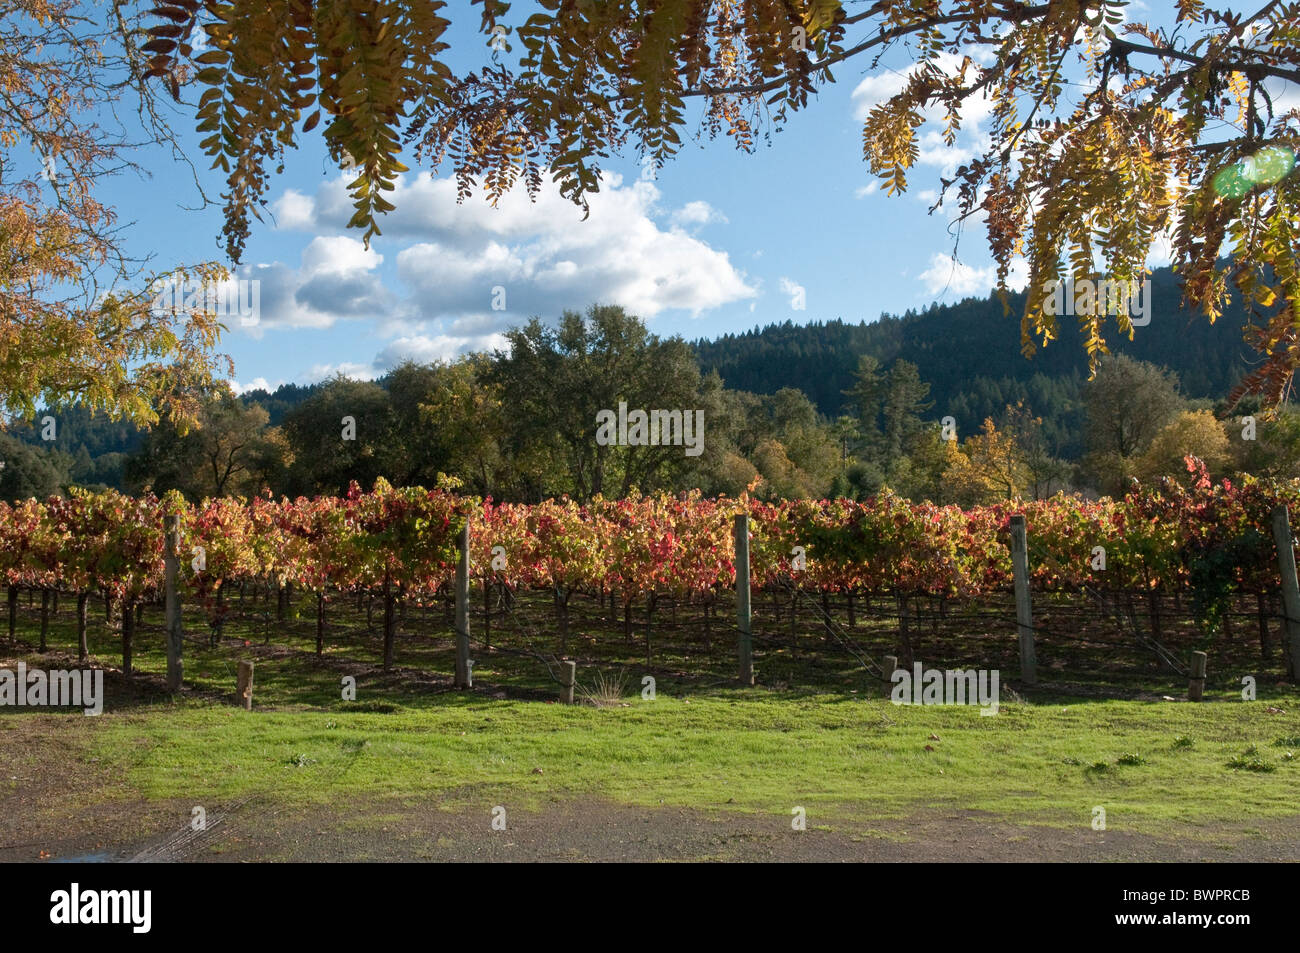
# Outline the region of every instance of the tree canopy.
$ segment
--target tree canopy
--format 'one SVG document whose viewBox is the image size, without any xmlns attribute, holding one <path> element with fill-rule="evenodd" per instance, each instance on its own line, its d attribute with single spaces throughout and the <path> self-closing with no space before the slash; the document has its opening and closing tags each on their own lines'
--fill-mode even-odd
<svg viewBox="0 0 1300 953">
<path fill-rule="evenodd" d="M 150 425 L 164 412 L 184 427 L 195 420 L 203 391 L 223 362 L 214 352 L 220 330 L 216 316 L 204 308 L 157 308 L 152 283 L 161 275 L 127 254 L 117 213 L 99 197 L 106 179 L 125 171 L 140 171 L 133 157 L 140 136 L 159 145 L 173 139 L 147 88 L 133 101 L 130 92 L 139 51 L 125 18 L 64 0 L 14 0 L 0 4 L 0 195 L 0 415 L 31 416 L 39 403 L 61 405 L 77 400 L 84 406 Z M 166 277 L 197 282 L 221 280 L 226 271 L 210 262 L 166 273 Z M 118 110 L 139 115 L 138 124 L 117 123 Z"/>
<path fill-rule="evenodd" d="M 1300 5 L 1270 0 L 1247 14 L 1179 0 L 1172 30 L 1124 18 L 1124 3 L 1086 0 L 1034 4 L 1013 0 L 880 0 L 852 7 L 835 0 L 538 0 L 538 11 L 516 23 L 509 2 L 476 0 L 478 25 L 493 52 L 481 68 L 456 73 L 449 64 L 451 7 L 436 0 L 236 0 L 166 0 L 151 13 L 148 74 L 166 83 L 178 98 L 190 82 L 202 87 L 196 106 L 203 147 L 226 177 L 224 233 L 229 254 L 238 261 L 269 182 L 268 169 L 318 125 L 332 156 L 357 173 L 349 185 L 356 209 L 350 225 L 375 235 L 407 150 L 433 168 L 449 161 L 463 198 L 480 188 L 493 201 L 520 182 L 534 195 L 548 173 L 576 204 L 600 187 L 600 160 L 628 146 L 661 164 L 680 149 L 694 122 L 696 138 L 728 137 L 742 151 L 812 102 L 842 63 L 875 71 L 895 51 L 913 61 L 901 91 L 872 108 L 863 125 L 863 159 L 891 193 L 903 191 L 919 154 L 919 128 L 931 117 L 951 144 L 974 97 L 991 102 L 991 125 L 985 149 L 945 181 L 936 208 L 951 200 L 961 220 L 982 217 L 1003 292 L 1015 260 L 1027 259 L 1030 289 L 1022 313 L 1022 348 L 1028 353 L 1060 332 L 1040 290 L 1061 279 L 1130 282 L 1145 276 L 1149 251 L 1166 235 L 1188 299 L 1212 321 L 1222 312 L 1234 286 L 1253 312 L 1248 338 L 1264 359 L 1243 386 L 1280 397 L 1300 362 L 1300 176 L 1291 174 L 1300 140 L 1300 111 L 1278 105 L 1276 91 L 1300 84 Z M 1077 316 L 1092 367 L 1107 349 L 1108 318 L 1098 310 Z M 1119 334 L 1132 334 L 1131 318 L 1122 308 L 1114 319 Z"/>
</svg>

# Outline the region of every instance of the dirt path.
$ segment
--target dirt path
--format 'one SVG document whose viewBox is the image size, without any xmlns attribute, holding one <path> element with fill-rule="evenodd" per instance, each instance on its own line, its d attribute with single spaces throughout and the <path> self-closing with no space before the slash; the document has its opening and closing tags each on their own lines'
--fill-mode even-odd
<svg viewBox="0 0 1300 953">
<path fill-rule="evenodd" d="M 929 812 L 898 821 L 820 828 L 814 817 L 804 832 L 793 831 L 788 817 L 661 808 L 647 809 L 588 799 L 555 803 L 538 812 L 509 811 L 506 831 L 493 831 L 489 812 L 401 810 L 374 805 L 384 822 L 370 826 L 283 815 L 232 818 L 225 838 L 218 835 L 194 860 L 252 860 L 266 857 L 307 861 L 365 860 L 434 861 L 787 861 L 810 862 L 887 861 L 891 862 L 1300 860 L 1300 827 L 1293 821 L 1230 831 L 1205 832 L 1201 843 L 1175 842 L 1138 834 L 1021 826 L 967 811 Z"/>
<path fill-rule="evenodd" d="M 205 862 L 278 861 L 324 862 L 431 861 L 784 861 L 817 862 L 882 861 L 998 862 L 1003 861 L 1300 861 L 1300 818 L 1196 830 L 1193 836 L 1176 840 L 1131 832 L 1021 825 L 978 812 L 958 809 L 920 811 L 904 820 L 821 823 L 814 815 L 805 831 L 793 831 L 788 817 L 680 808 L 642 808 L 589 798 L 552 802 L 539 810 L 507 809 L 505 830 L 492 830 L 492 814 L 485 804 L 421 807 L 398 801 L 375 801 L 320 808 L 288 808 L 255 801 L 209 807 L 205 832 L 191 830 L 189 802 L 125 801 L 72 810 L 56 807 L 15 815 L 13 800 L 0 801 L 5 833 L 0 861 L 91 859 Z"/>
</svg>

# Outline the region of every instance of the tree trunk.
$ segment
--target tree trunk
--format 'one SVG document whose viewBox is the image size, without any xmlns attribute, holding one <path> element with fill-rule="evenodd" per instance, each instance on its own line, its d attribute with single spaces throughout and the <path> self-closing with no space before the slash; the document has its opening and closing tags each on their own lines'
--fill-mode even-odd
<svg viewBox="0 0 1300 953">
<path fill-rule="evenodd" d="M 18 587 L 11 584 L 8 588 L 8 637 L 11 642 L 15 639 L 17 607 L 18 607 Z"/>
<path fill-rule="evenodd" d="M 910 634 L 910 618 L 911 612 L 910 603 L 906 596 L 899 594 L 897 598 L 899 610 L 899 641 L 898 650 L 899 662 L 904 668 L 911 669 L 914 663 L 913 650 Z"/>
<path fill-rule="evenodd" d="M 646 665 L 650 668 L 652 655 L 651 648 L 651 634 L 652 620 L 657 598 L 657 594 L 652 590 L 647 597 L 647 613 L 645 629 Z"/>
<path fill-rule="evenodd" d="M 852 628 L 856 627 L 856 614 L 854 593 L 850 590 L 847 594 L 847 616 L 848 626 Z"/>
<path fill-rule="evenodd" d="M 319 658 L 323 655 L 323 650 L 325 631 L 325 596 L 323 588 L 317 595 L 317 615 L 316 638 L 316 653 Z"/>
<path fill-rule="evenodd" d="M 129 677 L 132 673 L 132 645 L 135 626 L 135 618 L 132 604 L 123 603 L 121 617 L 123 672 Z"/>
<path fill-rule="evenodd" d="M 79 659 L 84 662 L 88 656 L 87 631 L 87 615 L 88 593 L 83 591 L 77 594 L 77 622 Z"/>
<path fill-rule="evenodd" d="M 1257 594 L 1257 611 L 1260 640 L 1261 656 L 1265 661 L 1271 661 L 1273 657 L 1273 648 L 1267 613 L 1267 596 L 1262 591 Z"/>
<path fill-rule="evenodd" d="M 43 653 L 47 650 L 47 641 L 49 622 L 51 595 L 51 591 L 47 588 L 42 590 L 42 600 L 40 620 L 40 632 L 39 651 Z"/>
<path fill-rule="evenodd" d="M 564 592 L 563 597 L 561 588 L 557 586 L 553 592 L 553 601 L 557 615 L 559 630 L 559 655 L 563 656 L 567 655 L 567 641 L 569 629 L 568 603 L 572 590 Z"/>
<path fill-rule="evenodd" d="M 798 590 L 792 588 L 790 602 L 790 614 L 789 635 L 792 652 L 797 648 L 797 630 L 798 608 Z"/>
<path fill-rule="evenodd" d="M 384 672 L 390 671 L 392 666 L 395 634 L 395 603 L 390 581 L 386 577 L 383 590 L 384 600 Z"/>
<path fill-rule="evenodd" d="M 212 631 L 211 642 L 212 649 L 218 647 L 224 637 L 224 627 L 226 616 L 225 594 L 227 583 L 224 579 L 217 589 L 217 614 L 216 623 Z"/>
<path fill-rule="evenodd" d="M 629 645 L 632 643 L 631 626 L 631 621 L 632 607 L 630 602 L 626 602 L 624 609 L 624 628 L 625 640 Z"/>
</svg>

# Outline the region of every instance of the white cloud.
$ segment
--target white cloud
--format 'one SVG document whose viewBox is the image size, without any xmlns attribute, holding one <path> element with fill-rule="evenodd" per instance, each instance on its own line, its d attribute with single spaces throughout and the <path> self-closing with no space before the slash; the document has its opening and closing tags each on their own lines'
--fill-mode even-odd
<svg viewBox="0 0 1300 953">
<path fill-rule="evenodd" d="M 297 190 L 289 189 L 273 206 L 276 227 L 283 229 L 310 229 L 314 211 L 312 199 Z"/>
<path fill-rule="evenodd" d="M 260 279 L 260 319 L 257 325 L 241 328 L 255 338 L 261 338 L 266 330 L 280 328 L 328 328 L 341 319 L 369 319 L 381 314 L 401 311 L 401 302 L 385 286 L 377 270 L 384 259 L 372 249 L 366 250 L 360 240 L 343 236 L 318 236 L 303 249 L 299 267 L 294 268 L 279 262 L 249 266 L 240 269 L 240 277 Z"/>
<path fill-rule="evenodd" d="M 795 310 L 804 310 L 806 306 L 806 289 L 801 285 L 786 277 L 782 276 L 779 280 L 779 285 L 783 293 L 790 296 L 790 306 Z"/>
<path fill-rule="evenodd" d="M 727 220 L 706 201 L 690 202 L 666 216 L 674 227 L 660 228 L 659 191 L 653 182 L 638 181 L 624 187 L 621 177 L 611 173 L 590 200 L 590 215 L 584 222 L 581 211 L 549 186 L 532 203 L 520 188 L 504 195 L 495 209 L 479 197 L 457 205 L 454 180 L 423 175 L 403 176 L 390 199 L 398 208 L 382 221 L 385 243 L 410 242 L 393 256 L 398 277 L 412 292 L 404 299 L 403 318 L 420 321 L 451 319 L 492 308 L 494 287 L 505 288 L 506 311 L 497 311 L 497 331 L 529 315 L 556 316 L 566 309 L 581 309 L 596 301 L 618 304 L 648 320 L 666 309 L 683 309 L 695 315 L 715 307 L 756 297 L 757 291 L 744 272 L 734 268 L 727 253 L 715 249 L 681 228 Z M 279 227 L 331 232 L 343 239 L 352 210 L 343 176 L 324 184 L 314 197 L 288 192 L 274 204 Z M 344 300 L 359 300 L 360 288 L 349 288 Z"/>
<path fill-rule="evenodd" d="M 935 253 L 931 258 L 929 267 L 918 276 L 925 286 L 924 297 L 961 297 L 987 294 L 996 286 L 996 266 L 976 268 L 957 261 L 949 256 Z M 1011 290 L 1022 290 L 1028 279 L 1028 263 L 1022 259 L 1013 259 L 1007 281 Z"/>
<path fill-rule="evenodd" d="M 262 390 L 271 392 L 281 385 L 286 381 L 280 380 L 273 384 L 269 383 L 265 377 L 258 377 L 253 379 L 246 384 L 241 384 L 237 380 L 231 379 L 229 383 L 234 394 L 239 395 L 254 390 Z"/>
<path fill-rule="evenodd" d="M 689 229 L 715 223 L 724 224 L 728 223 L 728 219 L 718 210 L 705 201 L 697 200 L 689 202 L 681 208 L 673 212 L 671 218 L 673 224 L 683 228 Z"/>
<path fill-rule="evenodd" d="M 278 230 L 312 233 L 297 265 L 273 262 L 242 268 L 241 276 L 262 279 L 260 324 L 242 329 L 255 337 L 284 328 L 328 328 L 341 321 L 364 321 L 366 336 L 374 342 L 374 358 L 349 352 L 347 362 L 314 365 L 296 380 L 316 381 L 338 373 L 361 379 L 377 378 L 407 358 L 422 362 L 453 359 L 468 352 L 507 347 L 502 331 L 534 315 L 550 318 L 597 303 L 617 304 L 647 320 L 670 308 L 698 314 L 719 306 L 758 298 L 758 283 L 731 263 L 730 256 L 692 234 L 704 225 L 727 222 L 725 215 L 706 201 L 691 201 L 674 210 L 661 208 L 658 188 L 650 181 L 625 182 L 613 173 L 591 197 L 589 218 L 549 185 L 533 203 L 520 188 L 504 195 L 495 209 L 479 196 L 457 205 L 454 180 L 413 174 L 400 178 L 390 198 L 398 208 L 380 222 L 384 233 L 367 249 L 346 223 L 354 212 L 343 175 L 324 182 L 314 195 L 288 189 L 272 206 Z M 504 290 L 504 311 L 494 291 Z"/>
<path fill-rule="evenodd" d="M 361 380 L 372 380 L 382 375 L 382 371 L 371 365 L 352 362 L 343 362 L 336 364 L 316 364 L 299 379 L 300 383 L 308 384 L 315 383 L 340 374 L 352 379 Z"/>
<path fill-rule="evenodd" d="M 855 189 L 854 194 L 855 199 L 861 199 L 874 194 L 879 190 L 879 180 L 873 180 L 865 185 Z"/>
<path fill-rule="evenodd" d="M 334 364 L 317 364 L 297 379 L 298 383 L 306 384 L 315 383 L 340 374 L 355 380 L 373 380 L 381 377 L 407 360 L 422 364 L 450 361 L 472 352 L 509 351 L 508 342 L 504 335 L 497 333 L 473 334 L 468 326 L 456 321 L 451 329 L 454 333 L 417 334 L 401 336 L 385 344 L 370 363 L 347 361 Z M 237 393 L 260 386 L 273 390 L 260 377 L 243 388 L 232 382 Z"/>
<path fill-rule="evenodd" d="M 384 347 L 375 359 L 375 367 L 387 371 L 408 359 L 420 363 L 432 363 L 452 360 L 466 353 L 475 351 L 508 350 L 506 337 L 496 333 L 474 337 L 460 337 L 442 334 L 433 336 L 421 335 L 398 338 Z"/>
</svg>

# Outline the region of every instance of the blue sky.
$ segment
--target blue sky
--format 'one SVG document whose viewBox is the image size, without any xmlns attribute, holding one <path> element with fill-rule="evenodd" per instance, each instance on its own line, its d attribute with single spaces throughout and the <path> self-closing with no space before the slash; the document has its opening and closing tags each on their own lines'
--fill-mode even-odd
<svg viewBox="0 0 1300 953">
<path fill-rule="evenodd" d="M 910 61 L 901 53 L 868 77 L 863 63 L 840 68 L 818 99 L 751 155 L 739 153 L 726 141 L 687 143 L 678 157 L 648 179 L 635 152 L 611 160 L 587 221 L 548 184 L 535 205 L 519 190 L 494 209 L 477 196 L 457 207 L 448 171 L 413 167 L 396 191 L 397 210 L 380 223 L 385 232 L 364 249 L 358 231 L 343 227 L 351 211 L 344 188 L 347 176 L 331 165 L 315 133 L 307 137 L 268 189 L 272 215 L 255 226 L 238 276 L 261 279 L 261 321 L 253 328 L 232 321 L 221 348 L 235 359 L 238 388 L 312 382 L 339 371 L 374 378 L 403 359 L 434 360 L 501 345 L 500 331 L 535 314 L 549 320 L 597 301 L 625 305 L 659 334 L 707 337 L 783 320 L 868 319 L 989 291 L 994 279 L 981 227 L 967 227 L 955 266 L 948 214 L 927 215 L 940 176 L 971 156 L 984 136 L 981 103 L 973 103 L 957 146 L 947 150 L 930 131 L 906 195 L 889 197 L 876 187 L 861 157 L 861 121 L 868 106 L 897 90 Z M 152 176 L 118 178 L 105 195 L 130 222 L 130 247 L 155 255 L 155 266 L 222 258 L 219 204 L 202 210 L 192 170 L 161 150 L 139 157 Z M 191 114 L 178 111 L 173 119 L 204 189 L 215 200 L 223 184 L 198 151 Z M 487 55 L 475 13 L 453 37 L 454 69 Z M 490 308 L 495 287 L 505 288 L 506 311 Z"/>
</svg>

